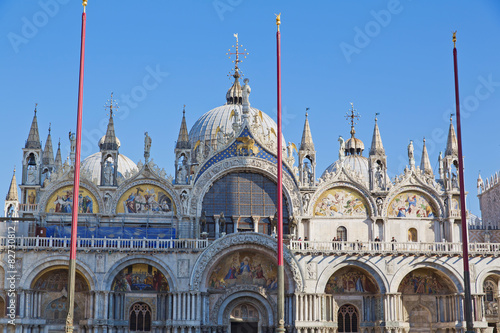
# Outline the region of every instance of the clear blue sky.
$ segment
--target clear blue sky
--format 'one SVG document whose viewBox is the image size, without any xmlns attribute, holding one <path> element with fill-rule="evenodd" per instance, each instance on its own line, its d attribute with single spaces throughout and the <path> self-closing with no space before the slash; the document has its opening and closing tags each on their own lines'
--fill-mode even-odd
<svg viewBox="0 0 500 333">
<path fill-rule="evenodd" d="M 401 173 L 407 163 L 407 146 L 410 139 L 415 141 L 415 156 L 419 164 L 422 138 L 426 137 L 431 161 L 436 174 L 438 153 L 445 149 L 450 113 L 454 111 L 452 31 L 458 30 L 459 73 L 463 118 L 463 136 L 469 209 L 479 215 L 476 181 L 480 169 L 484 179 L 500 169 L 500 43 L 500 1 L 320 1 L 316 2 L 227 0 L 205 1 L 90 1 L 88 5 L 82 157 L 98 152 L 97 141 L 105 132 L 107 113 L 103 107 L 112 91 L 121 107 L 115 119 L 116 132 L 122 143 L 120 152 L 136 162 L 143 157 L 144 130 L 153 138 L 151 156 L 158 165 L 173 174 L 173 150 L 182 117 L 182 105 L 186 104 L 188 129 L 205 112 L 225 103 L 225 94 L 231 83 L 227 76 L 232 64 L 225 54 L 234 41 L 233 33 L 239 32 L 240 42 L 251 53 L 241 66 L 252 87 L 251 104 L 275 118 L 276 109 L 275 24 L 274 13 L 282 12 L 282 75 L 283 131 L 287 141 L 300 142 L 306 106 L 310 108 L 309 117 L 318 160 L 317 175 L 338 158 L 338 135 L 348 137 L 350 128 L 344 117 L 351 101 L 362 116 L 357 127 L 357 136 L 364 141 L 368 154 L 376 111 L 388 160 L 390 177 Z M 69 150 L 68 132 L 76 129 L 76 116 L 81 16 L 81 0 L 55 0 L 25 1 L 1 0 L 0 5 L 0 106 L 2 117 L 0 135 L 2 162 L 0 166 L 0 193 L 7 194 L 13 167 L 21 168 L 22 149 L 27 138 L 33 114 L 34 104 L 38 103 L 38 118 L 41 138 L 44 146 L 50 122 L 55 150 L 60 136 L 65 159 Z M 144 81 L 150 71 L 161 71 L 158 81 Z"/>
</svg>

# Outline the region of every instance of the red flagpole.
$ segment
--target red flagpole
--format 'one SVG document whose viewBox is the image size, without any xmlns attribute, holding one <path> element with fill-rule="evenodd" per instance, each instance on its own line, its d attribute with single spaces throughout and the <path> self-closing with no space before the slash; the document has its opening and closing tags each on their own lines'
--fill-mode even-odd
<svg viewBox="0 0 500 333">
<path fill-rule="evenodd" d="M 83 88 L 84 76 L 85 35 L 86 27 L 86 10 L 87 0 L 83 0 L 82 26 L 81 33 L 81 43 L 80 62 L 79 81 L 77 119 L 76 140 L 76 148 L 74 168 L 73 200 L 72 213 L 71 235 L 68 284 L 68 300 L 69 304 L 68 309 L 68 313 L 66 323 L 66 332 L 73 332 L 74 297 L 75 291 L 76 259 L 77 237 L 78 216 L 79 208 L 79 203 L 78 199 L 79 195 L 80 171 L 81 145 L 82 117 Z"/>
<path fill-rule="evenodd" d="M 464 287 L 465 293 L 464 308 L 466 323 L 466 333 L 473 332 L 472 301 L 471 297 L 470 282 L 469 260 L 468 247 L 468 233 L 466 215 L 466 208 L 463 163 L 461 128 L 461 123 L 459 99 L 458 74 L 456 40 L 456 31 L 453 35 L 454 49 L 453 48 L 454 68 L 455 94 L 456 104 L 456 110 L 457 132 L 459 175 L 460 197 L 461 220 L 462 228 L 463 259 L 464 275 Z"/>
<path fill-rule="evenodd" d="M 277 305 L 278 325 L 276 331 L 278 332 L 285 332 L 284 325 L 284 277 L 283 254 L 283 216 L 282 193 L 282 142 L 281 113 L 281 68 L 280 33 L 279 29 L 280 23 L 280 13 L 276 17 L 277 31 L 276 35 L 277 45 L 277 142 L 277 217 L 277 235 L 278 265 L 278 300 Z"/>
</svg>

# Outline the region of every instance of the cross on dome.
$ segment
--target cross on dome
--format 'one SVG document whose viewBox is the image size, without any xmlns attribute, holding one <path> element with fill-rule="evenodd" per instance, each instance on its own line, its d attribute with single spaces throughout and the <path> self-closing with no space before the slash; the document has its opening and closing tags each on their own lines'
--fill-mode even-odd
<svg viewBox="0 0 500 333">
<path fill-rule="evenodd" d="M 239 42 L 238 37 L 238 33 L 233 34 L 233 35 L 236 39 L 236 44 L 231 46 L 235 48 L 235 52 L 231 52 L 231 49 L 228 49 L 228 52 L 225 54 L 228 55 L 228 58 L 231 58 L 231 55 L 235 55 L 235 59 L 231 62 L 235 63 L 234 74 L 230 76 L 232 76 L 236 78 L 240 77 L 240 70 L 238 66 L 239 63 L 243 62 L 243 60 L 240 60 L 239 57 L 241 54 L 245 59 L 248 54 L 244 48 L 244 52 L 239 52 L 239 47 L 243 47 L 243 45 L 240 45 Z"/>
<path fill-rule="evenodd" d="M 116 108 L 120 108 L 119 107 L 116 101 L 117 100 L 113 100 L 113 92 L 111 92 L 111 96 L 109 100 L 108 99 L 104 106 L 105 109 L 109 108 L 110 112 L 110 118 L 114 117 L 113 116 L 113 108 L 118 109 Z M 113 104 L 114 102 L 114 106 Z"/>
</svg>

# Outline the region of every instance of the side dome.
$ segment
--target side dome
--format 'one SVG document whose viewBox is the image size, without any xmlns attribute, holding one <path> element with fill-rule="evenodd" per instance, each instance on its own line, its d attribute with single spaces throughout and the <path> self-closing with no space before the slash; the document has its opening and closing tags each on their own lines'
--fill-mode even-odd
<svg viewBox="0 0 500 333">
<path fill-rule="evenodd" d="M 81 166 L 81 171 L 85 172 L 91 175 L 91 181 L 97 185 L 101 185 L 101 153 L 97 152 L 89 156 L 82 161 Z M 120 154 L 118 156 L 118 178 L 124 178 L 128 171 L 129 175 L 130 174 L 138 171 L 137 165 L 130 159 L 124 155 Z"/>
<path fill-rule="evenodd" d="M 361 175 L 365 181 L 369 182 L 369 170 L 368 159 L 364 156 L 354 154 L 356 155 L 351 155 L 345 156 L 344 160 L 342 161 L 339 160 L 330 165 L 324 172 L 322 175 L 322 177 L 329 173 L 333 172 L 334 173 L 338 171 L 343 166 L 347 169 L 355 172 Z"/>
<path fill-rule="evenodd" d="M 199 140 L 209 146 L 215 146 L 217 142 L 217 128 L 219 127 L 222 131 L 228 135 L 235 134 L 233 128 L 233 120 L 231 116 L 233 109 L 241 121 L 242 113 L 242 105 L 236 104 L 227 104 L 215 108 L 202 115 L 195 123 L 192 127 L 189 133 L 189 140 L 191 144 L 191 147 L 194 147 L 196 142 Z M 262 113 L 261 129 L 263 135 L 276 135 L 271 132 L 277 133 L 277 126 L 273 119 L 263 112 L 250 106 L 249 119 L 251 122 L 255 117 L 259 117 L 259 113 Z M 285 142 L 284 138 L 281 139 Z"/>
</svg>

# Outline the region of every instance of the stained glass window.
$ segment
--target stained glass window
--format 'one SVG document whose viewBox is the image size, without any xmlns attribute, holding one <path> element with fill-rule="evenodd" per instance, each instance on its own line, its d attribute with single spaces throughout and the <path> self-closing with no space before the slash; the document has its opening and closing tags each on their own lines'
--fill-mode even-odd
<svg viewBox="0 0 500 333">
<path fill-rule="evenodd" d="M 251 217 L 258 218 L 258 231 L 268 234 L 272 232 L 269 217 L 273 217 L 277 209 L 277 188 L 276 183 L 261 174 L 244 172 L 235 172 L 226 175 L 215 182 L 205 196 L 203 200 L 203 206 L 202 210 L 206 212 L 207 222 L 207 228 L 209 233 L 209 237 L 215 237 L 215 222 L 214 215 L 218 216 L 223 212 L 226 220 L 225 232 L 230 233 L 237 231 L 251 231 L 255 230 Z M 283 213 L 284 233 L 288 233 L 288 206 L 285 195 L 283 193 Z"/>
</svg>

